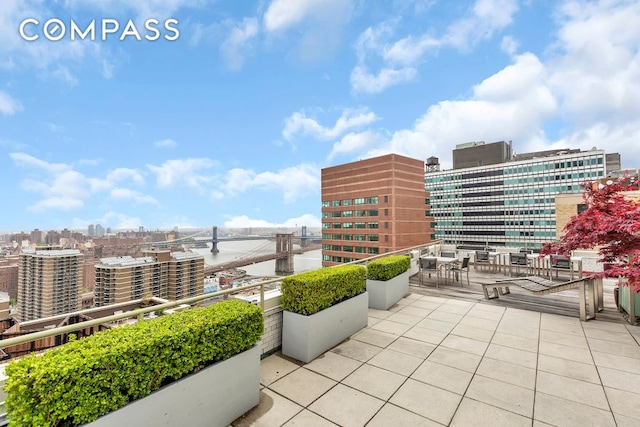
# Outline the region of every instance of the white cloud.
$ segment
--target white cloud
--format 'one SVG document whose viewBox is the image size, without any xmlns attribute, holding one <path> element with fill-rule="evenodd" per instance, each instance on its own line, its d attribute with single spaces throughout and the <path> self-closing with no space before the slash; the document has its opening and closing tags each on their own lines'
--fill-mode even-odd
<svg viewBox="0 0 640 427">
<path fill-rule="evenodd" d="M 424 115 L 416 120 L 412 129 L 401 130 L 394 132 L 389 141 L 369 150 L 366 156 L 375 156 L 393 152 L 424 159 L 433 155 L 440 158 L 442 164 L 446 167 L 450 166 L 450 145 L 472 141 L 483 141 L 516 140 L 520 147 L 539 148 L 546 140 L 542 127 L 545 119 L 557 113 L 557 103 L 547 84 L 545 67 L 534 54 L 527 53 L 514 58 L 514 63 L 486 79 L 474 87 L 472 97 L 466 100 L 442 101 L 430 107 Z"/>
<path fill-rule="evenodd" d="M 72 86 L 76 86 L 79 82 L 77 78 L 69 71 L 68 67 L 64 66 L 59 66 L 58 68 L 51 72 L 51 76 L 64 82 Z"/>
<path fill-rule="evenodd" d="M 334 16 L 335 12 L 345 9 L 345 4 L 350 6 L 351 0 L 272 0 L 264 15 L 264 25 L 266 30 L 270 32 L 286 30 L 301 23 L 307 18 L 325 15 Z M 332 10 L 334 12 L 329 14 Z"/>
<path fill-rule="evenodd" d="M 504 36 L 502 39 L 501 44 L 500 46 L 503 51 L 510 55 L 515 55 L 517 52 L 519 47 L 519 43 L 517 40 L 510 36 Z"/>
<path fill-rule="evenodd" d="M 352 132 L 346 135 L 339 141 L 335 143 L 328 157 L 329 161 L 339 154 L 349 153 L 359 151 L 378 144 L 382 142 L 383 138 L 372 130 L 359 133 L 354 133 Z"/>
<path fill-rule="evenodd" d="M 6 93 L 0 90 L 0 113 L 7 116 L 15 114 L 17 112 L 22 110 L 21 104 Z"/>
<path fill-rule="evenodd" d="M 424 59 L 426 53 L 445 47 L 452 47 L 458 49 L 466 49 L 482 40 L 491 38 L 493 34 L 511 24 L 514 14 L 518 11 L 517 0 L 477 0 L 469 14 L 453 22 L 442 36 L 435 36 L 431 30 L 419 35 L 410 35 L 395 41 L 391 41 L 395 31 L 400 25 L 400 21 L 394 20 L 384 22 L 374 27 L 370 27 L 361 33 L 355 44 L 357 63 L 351 74 L 351 87 L 355 93 L 379 93 L 390 87 L 414 81 L 417 74 L 417 67 Z M 371 59 L 382 60 L 382 64 L 378 66 L 379 71 L 369 72 Z"/>
<path fill-rule="evenodd" d="M 416 77 L 417 69 L 409 67 L 397 69 L 387 68 L 383 68 L 376 74 L 371 74 L 364 66 L 355 66 L 352 72 L 350 78 L 352 89 L 356 92 L 369 93 L 374 94 L 379 93 L 392 86 L 412 81 Z"/>
<path fill-rule="evenodd" d="M 36 158 L 30 155 L 25 153 L 18 152 L 16 153 L 10 153 L 9 155 L 17 164 L 21 166 L 34 167 L 46 170 L 51 173 L 62 173 L 71 169 L 71 166 L 61 163 L 50 163 Z"/>
<path fill-rule="evenodd" d="M 449 26 L 447 33 L 442 37 L 445 43 L 460 49 L 465 49 L 473 45 L 482 40 L 490 39 L 494 33 L 506 27 L 512 23 L 513 17 L 518 10 L 518 4 L 517 0 L 477 0 L 473 7 L 471 15 L 456 22 Z"/>
<path fill-rule="evenodd" d="M 253 189 L 272 191 L 276 190 L 283 192 L 283 197 L 285 202 L 293 202 L 298 198 L 313 193 L 318 193 L 320 186 L 320 172 L 316 165 L 309 164 L 302 164 L 296 166 L 285 168 L 275 172 L 268 171 L 257 174 L 254 170 L 236 168 L 228 171 L 224 184 L 220 190 L 230 195 L 237 195 Z"/>
<path fill-rule="evenodd" d="M 290 140 L 297 135 L 308 135 L 321 140 L 326 140 L 333 139 L 341 135 L 349 129 L 365 126 L 375 122 L 378 118 L 375 113 L 362 109 L 344 109 L 341 115 L 337 120 L 333 127 L 324 127 L 315 119 L 307 116 L 304 111 L 294 113 L 286 119 L 285 127 L 282 133 L 285 139 Z"/>
<path fill-rule="evenodd" d="M 110 197 L 115 200 L 132 200 L 138 203 L 146 203 L 156 205 L 160 203 L 154 198 L 150 196 L 141 193 L 137 191 L 126 188 L 113 188 L 110 192 Z"/>
<path fill-rule="evenodd" d="M 20 184 L 25 191 L 39 194 L 43 198 L 27 208 L 35 213 L 52 209 L 68 211 L 83 209 L 90 198 L 101 192 L 109 192 L 110 199 L 117 200 L 129 199 L 141 203 L 159 203 L 153 197 L 145 195 L 137 191 L 122 187 L 122 183 L 144 184 L 144 179 L 141 173 L 134 169 L 126 168 L 117 168 L 108 172 L 104 178 L 90 177 L 74 169 L 72 165 L 61 163 L 53 163 L 42 160 L 25 153 L 16 152 L 9 155 L 17 165 L 28 169 L 32 172 L 30 177 L 23 180 Z M 44 176 L 38 175 L 41 171 L 45 172 Z"/>
<path fill-rule="evenodd" d="M 353 14 L 355 0 L 271 0 L 263 16 L 263 27 L 268 39 L 282 40 L 282 36 L 288 31 L 295 29 L 297 33 L 295 40 L 296 55 L 305 62 L 316 62 L 330 57 L 341 45 L 345 26 L 350 20 Z"/>
<path fill-rule="evenodd" d="M 130 180 L 137 184 L 144 184 L 144 179 L 141 173 L 135 169 L 127 168 L 117 168 L 109 171 L 106 178 L 109 182 L 118 183 L 124 181 Z"/>
<path fill-rule="evenodd" d="M 559 15 L 562 26 L 559 32 L 556 47 L 557 57 L 549 62 L 551 85 L 560 98 L 563 110 L 585 126 L 598 121 L 607 121 L 618 123 L 637 119 L 640 115 L 640 54 L 637 44 L 640 39 L 640 3 L 633 1 L 606 1 L 584 3 L 569 0 L 560 10 Z"/>
<path fill-rule="evenodd" d="M 169 160 L 159 166 L 147 164 L 146 167 L 156 175 L 156 182 L 158 187 L 163 188 L 167 188 L 181 185 L 185 185 L 192 188 L 201 189 L 204 184 L 210 183 L 213 179 L 213 174 L 211 170 L 216 166 L 216 162 L 207 158 L 189 158 L 187 159 L 181 159 Z"/>
<path fill-rule="evenodd" d="M 230 22 L 227 24 L 230 28 L 229 34 L 220 46 L 220 51 L 228 68 L 232 71 L 236 71 L 242 68 L 246 55 L 250 54 L 252 47 L 250 41 L 258 35 L 259 25 L 256 18 L 245 18 L 239 23 Z"/>
<path fill-rule="evenodd" d="M 159 140 L 154 142 L 154 146 L 158 148 L 173 148 L 177 146 L 177 144 L 174 140 L 170 139 L 162 139 L 164 140 Z"/>
<path fill-rule="evenodd" d="M 224 222 L 224 227 L 227 228 L 264 228 L 287 227 L 291 228 L 304 226 L 311 227 L 321 227 L 321 222 L 319 218 L 311 214 L 305 214 L 294 218 L 290 218 L 281 223 L 275 223 L 260 219 L 254 219 L 245 215 L 235 216 Z"/>
</svg>

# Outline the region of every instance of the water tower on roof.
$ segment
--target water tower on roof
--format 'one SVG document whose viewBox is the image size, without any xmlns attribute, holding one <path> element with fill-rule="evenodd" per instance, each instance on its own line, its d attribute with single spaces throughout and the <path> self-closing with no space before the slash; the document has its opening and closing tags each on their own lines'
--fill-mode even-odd
<svg viewBox="0 0 640 427">
<path fill-rule="evenodd" d="M 427 173 L 432 172 L 436 172 L 440 171 L 440 169 L 439 159 L 433 156 L 428 158 L 425 164 Z"/>
</svg>

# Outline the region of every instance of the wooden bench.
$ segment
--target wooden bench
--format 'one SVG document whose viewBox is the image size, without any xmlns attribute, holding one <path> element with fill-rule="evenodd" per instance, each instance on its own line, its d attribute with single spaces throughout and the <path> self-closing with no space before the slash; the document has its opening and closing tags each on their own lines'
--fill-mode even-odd
<svg viewBox="0 0 640 427">
<path fill-rule="evenodd" d="M 536 276 L 528 276 L 505 279 L 499 279 L 492 283 L 483 283 L 482 287 L 486 299 L 495 299 L 502 295 L 510 294 L 509 286 L 517 286 L 535 295 L 544 295 L 561 291 L 578 288 L 579 290 L 580 318 L 583 321 L 596 318 L 596 311 L 602 311 L 603 307 L 603 292 L 601 279 L 594 280 L 586 277 L 564 282 L 557 282 Z M 489 295 L 488 289 L 492 290 L 492 296 Z"/>
</svg>

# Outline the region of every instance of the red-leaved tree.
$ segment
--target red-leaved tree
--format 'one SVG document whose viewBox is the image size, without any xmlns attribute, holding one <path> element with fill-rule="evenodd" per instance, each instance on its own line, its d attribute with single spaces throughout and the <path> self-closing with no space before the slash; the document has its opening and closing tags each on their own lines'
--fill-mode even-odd
<svg viewBox="0 0 640 427">
<path fill-rule="evenodd" d="M 599 248 L 600 262 L 610 266 L 601 273 L 593 273 L 590 277 L 620 277 L 620 285 L 629 285 L 633 291 L 640 292 L 640 199 L 636 196 L 624 195 L 623 192 L 638 190 L 638 180 L 634 183 L 626 176 L 606 185 L 588 182 L 582 185 L 584 189 L 583 199 L 587 209 L 572 218 L 564 228 L 565 233 L 559 242 L 543 244 L 541 254 L 557 253 L 567 255 L 573 250 Z"/>
</svg>

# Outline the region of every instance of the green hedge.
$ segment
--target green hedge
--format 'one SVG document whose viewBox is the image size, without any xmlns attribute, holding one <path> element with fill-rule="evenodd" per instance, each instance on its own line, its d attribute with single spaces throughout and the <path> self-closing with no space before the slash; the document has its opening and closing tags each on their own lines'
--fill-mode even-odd
<svg viewBox="0 0 640 427">
<path fill-rule="evenodd" d="M 124 406 L 129 402 L 144 397 L 167 383 L 180 378 L 211 362 L 220 361 L 251 348 L 261 337 L 264 326 L 262 310 L 258 306 L 235 300 L 229 300 L 204 308 L 195 308 L 155 319 L 100 332 L 89 337 L 74 341 L 46 352 L 40 356 L 30 355 L 12 362 L 6 368 L 7 379 L 4 389 L 7 393 L 5 404 L 11 426 L 35 426 L 76 425 L 90 422 L 107 413 Z"/>
<path fill-rule="evenodd" d="M 342 266 L 325 268 L 291 276 L 285 277 L 282 282 L 282 305 L 285 310 L 304 315 L 310 315 L 364 292 L 366 288 L 366 270 L 365 266 L 346 265 Z"/>
<path fill-rule="evenodd" d="M 386 281 L 391 279 L 409 270 L 410 266 L 410 257 L 405 255 L 391 255 L 371 261 L 367 265 L 367 278 L 371 280 Z"/>
</svg>

